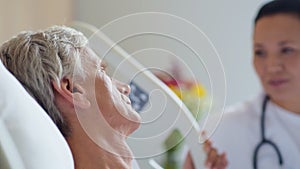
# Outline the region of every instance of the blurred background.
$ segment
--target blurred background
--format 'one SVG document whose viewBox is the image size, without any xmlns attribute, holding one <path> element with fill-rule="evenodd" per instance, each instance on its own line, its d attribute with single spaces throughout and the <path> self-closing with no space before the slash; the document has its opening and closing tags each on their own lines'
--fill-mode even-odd
<svg viewBox="0 0 300 169">
<path fill-rule="evenodd" d="M 94 25 L 99 28 L 116 19 L 123 16 L 139 12 L 164 12 L 184 18 L 201 29 L 212 42 L 219 54 L 225 70 L 227 87 L 227 95 L 226 106 L 248 98 L 260 90 L 260 86 L 253 70 L 251 58 L 251 39 L 253 23 L 253 18 L 257 11 L 258 7 L 267 0 L 220 0 L 216 1 L 206 0 L 191 0 L 181 1 L 167 0 L 163 1 L 157 0 L 135 0 L 127 1 L 105 0 L 53 0 L 49 1 L 43 0 L 0 0 L 0 41 L 1 43 L 22 30 L 31 30 L 42 29 L 55 24 L 61 25 L 62 24 L 68 25 L 71 21 L 76 20 L 83 21 Z M 142 45 L 143 39 L 136 39 L 120 45 L 130 53 L 134 52 L 137 48 L 142 50 Z M 168 67 L 167 62 L 162 61 L 158 63 L 156 58 L 142 57 L 139 60 L 144 64 L 162 64 L 161 67 Z M 159 22 L 157 25 L 162 26 Z M 150 43 L 148 41 L 143 43 Z"/>
</svg>

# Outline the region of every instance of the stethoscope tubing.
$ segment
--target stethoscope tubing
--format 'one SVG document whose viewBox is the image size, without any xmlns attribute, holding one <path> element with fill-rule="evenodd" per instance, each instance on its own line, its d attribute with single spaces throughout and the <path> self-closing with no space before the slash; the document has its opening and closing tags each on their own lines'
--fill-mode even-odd
<svg viewBox="0 0 300 169">
<path fill-rule="evenodd" d="M 261 140 L 258 144 L 254 150 L 253 159 L 253 168 L 256 169 L 258 168 L 257 165 L 258 158 L 257 160 L 258 153 L 260 149 L 263 145 L 269 145 L 274 148 L 278 157 L 278 160 L 281 167 L 283 164 L 283 159 L 280 151 L 277 145 L 273 142 L 265 137 L 265 117 L 267 104 L 270 98 L 269 96 L 265 96 L 262 107 L 261 114 L 260 124 L 261 130 Z"/>
</svg>

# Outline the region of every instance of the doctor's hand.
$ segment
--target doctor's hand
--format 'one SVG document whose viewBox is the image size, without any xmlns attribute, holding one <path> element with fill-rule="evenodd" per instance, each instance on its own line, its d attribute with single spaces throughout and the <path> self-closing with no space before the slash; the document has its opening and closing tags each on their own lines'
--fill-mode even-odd
<svg viewBox="0 0 300 169">
<path fill-rule="evenodd" d="M 227 158 L 225 153 L 223 153 L 219 154 L 216 148 L 212 146 L 212 144 L 210 140 L 206 140 L 204 143 L 203 148 L 206 153 L 207 157 L 205 161 L 205 166 L 209 169 L 225 169 L 227 167 L 228 163 Z"/>
</svg>

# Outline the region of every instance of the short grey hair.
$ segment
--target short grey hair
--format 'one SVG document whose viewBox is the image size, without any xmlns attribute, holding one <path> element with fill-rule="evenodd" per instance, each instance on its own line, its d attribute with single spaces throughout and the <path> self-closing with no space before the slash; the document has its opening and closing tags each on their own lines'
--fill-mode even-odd
<svg viewBox="0 0 300 169">
<path fill-rule="evenodd" d="M 65 119 L 56 106 L 54 100 L 54 95 L 52 81 L 54 81 L 59 85 L 61 79 L 67 76 L 72 76 L 77 75 L 84 76 L 84 71 L 81 65 L 81 50 L 87 46 L 88 40 L 82 33 L 68 27 L 62 26 L 54 26 L 42 31 L 35 31 L 37 32 L 30 31 L 22 32 L 3 44 L 0 48 L 0 58 L 8 70 L 18 79 L 33 98 L 39 103 L 52 119 L 66 138 L 71 132 L 70 127 Z M 74 72 L 75 69 L 78 72 Z"/>
</svg>

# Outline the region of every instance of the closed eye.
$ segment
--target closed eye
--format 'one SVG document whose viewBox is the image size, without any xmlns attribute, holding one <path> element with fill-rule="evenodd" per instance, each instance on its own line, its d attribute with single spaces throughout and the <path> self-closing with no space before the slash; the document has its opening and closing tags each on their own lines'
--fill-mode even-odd
<svg viewBox="0 0 300 169">
<path fill-rule="evenodd" d="M 102 60 L 100 64 L 101 70 L 106 71 L 107 67 L 107 66 L 106 62 Z"/>
<path fill-rule="evenodd" d="M 105 72 L 107 68 L 107 64 L 103 61 L 102 61 L 97 65 L 97 69 L 100 71 L 105 73 Z"/>
</svg>

